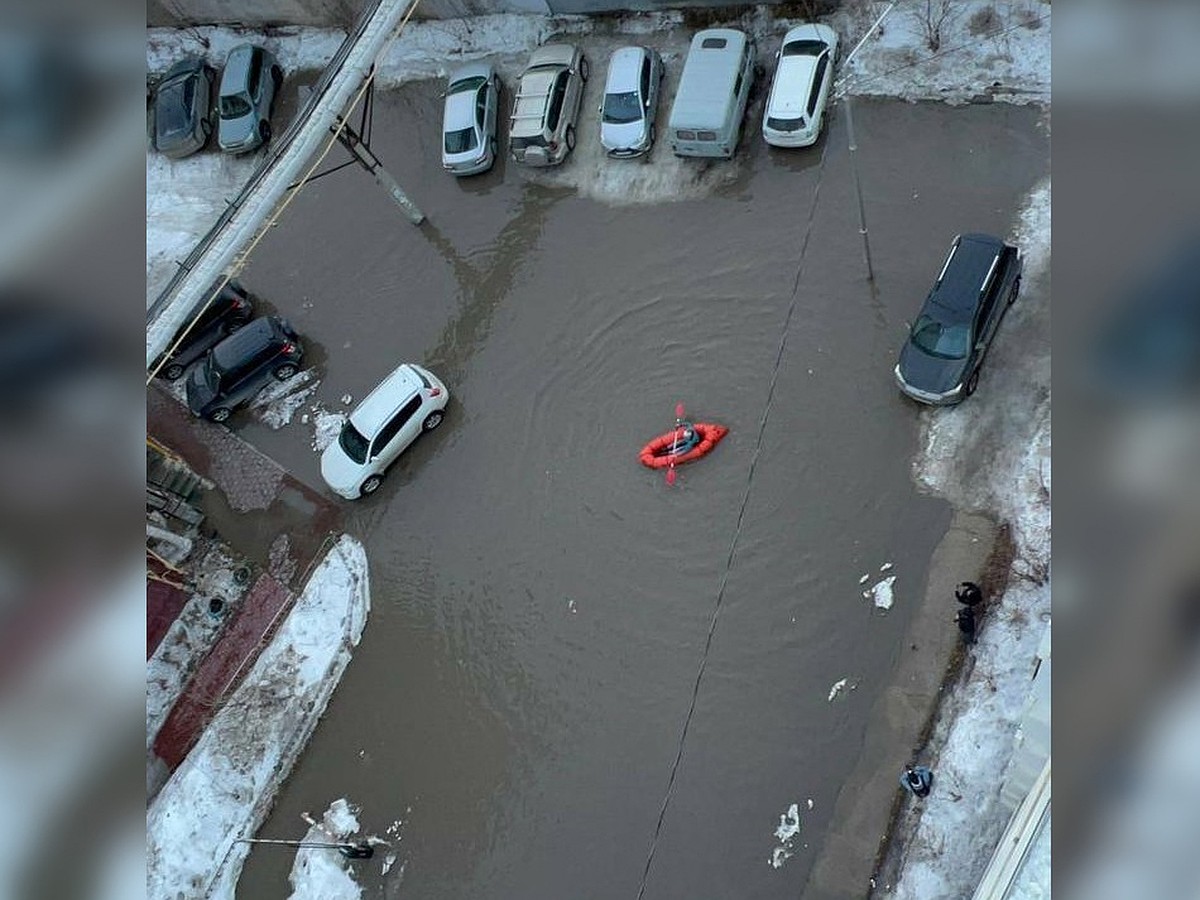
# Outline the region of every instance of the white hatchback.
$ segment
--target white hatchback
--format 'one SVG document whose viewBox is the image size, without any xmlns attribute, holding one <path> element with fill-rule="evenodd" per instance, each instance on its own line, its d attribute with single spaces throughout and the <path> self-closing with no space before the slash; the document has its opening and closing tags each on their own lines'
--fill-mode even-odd
<svg viewBox="0 0 1200 900">
<path fill-rule="evenodd" d="M 321 459 L 321 475 L 332 490 L 347 500 L 373 493 L 380 485 L 388 468 L 417 437 L 441 424 L 450 397 L 445 385 L 432 373 L 416 364 L 401 365 L 367 396 L 350 415 L 336 440 L 325 449 Z"/>
<path fill-rule="evenodd" d="M 838 34 L 830 27 L 819 24 L 804 24 L 787 31 L 776 57 L 778 61 L 763 120 L 763 137 L 768 144 L 780 147 L 805 147 L 815 143 L 822 128 L 837 54 Z"/>
</svg>

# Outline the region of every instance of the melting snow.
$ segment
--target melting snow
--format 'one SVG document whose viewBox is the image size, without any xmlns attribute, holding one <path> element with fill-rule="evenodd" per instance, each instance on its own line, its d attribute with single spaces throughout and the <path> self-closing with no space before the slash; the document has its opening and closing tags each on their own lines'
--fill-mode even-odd
<svg viewBox="0 0 1200 900">
<path fill-rule="evenodd" d="M 349 869 L 349 861 L 335 849 L 319 848 L 304 848 L 298 850 L 288 879 L 293 889 L 288 900 L 361 900 L 362 888 L 356 883 Z M 325 813 L 320 823 L 310 820 L 311 826 L 302 840 L 309 842 L 345 842 L 359 830 L 359 824 L 351 805 L 343 798 L 334 802 Z"/>
<path fill-rule="evenodd" d="M 867 594 L 873 598 L 874 605 L 878 608 L 886 610 L 892 607 L 894 600 L 893 586 L 896 579 L 896 575 L 892 575 L 876 583 Z"/>
<path fill-rule="evenodd" d="M 828 702 L 832 702 L 845 688 L 847 684 L 847 678 L 842 678 L 831 686 L 828 696 Z"/>
<path fill-rule="evenodd" d="M 773 849 L 769 862 L 772 867 L 777 869 L 781 867 L 785 861 L 793 855 L 793 842 L 800 829 L 799 807 L 797 803 L 792 803 L 785 814 L 780 816 L 780 823 L 774 832 L 781 845 Z"/>
</svg>

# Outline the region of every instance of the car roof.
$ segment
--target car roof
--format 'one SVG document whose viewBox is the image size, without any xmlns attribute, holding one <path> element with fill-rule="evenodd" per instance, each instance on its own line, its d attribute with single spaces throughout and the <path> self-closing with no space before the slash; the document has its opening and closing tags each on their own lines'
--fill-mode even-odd
<svg viewBox="0 0 1200 900">
<path fill-rule="evenodd" d="M 227 369 L 237 365 L 248 357 L 254 355 L 267 345 L 284 337 L 276 316 L 264 316 L 254 320 L 221 341 L 213 349 L 213 362 L 218 368 Z"/>
<path fill-rule="evenodd" d="M 475 117 L 474 113 L 477 94 L 476 90 L 469 90 L 447 95 L 445 100 L 444 119 L 444 128 L 449 131 L 475 127 Z"/>
<path fill-rule="evenodd" d="M 776 71 L 767 110 L 768 115 L 784 117 L 796 114 L 802 114 L 805 110 L 818 57 L 802 56 L 789 56 L 780 58 Z"/>
<path fill-rule="evenodd" d="M 732 101 L 729 95 L 740 68 L 742 47 L 747 43 L 747 36 L 739 30 L 718 28 L 700 31 L 692 39 L 670 116 L 670 127 L 675 128 L 721 128 L 726 122 L 725 108 Z M 702 46 L 705 40 L 724 39 L 726 43 L 723 48 L 706 48 Z"/>
<path fill-rule="evenodd" d="M 642 61 L 646 55 L 646 49 L 637 46 L 621 47 L 611 55 L 608 70 L 605 91 L 609 93 L 637 92 L 639 89 Z"/>
<path fill-rule="evenodd" d="M 365 437 L 372 438 L 394 412 L 410 400 L 423 385 L 421 378 L 410 364 L 404 362 L 385 378 L 359 405 L 350 415 L 350 421 Z"/>
<path fill-rule="evenodd" d="M 968 233 L 959 236 L 952 248 L 952 253 L 939 282 L 929 296 L 929 302 L 954 318 L 963 317 L 970 318 L 978 306 L 981 288 L 994 262 L 1003 249 L 1004 243 L 999 239 L 986 234 Z"/>
<path fill-rule="evenodd" d="M 549 95 L 556 79 L 559 77 L 559 69 L 545 69 L 526 73 L 522 76 L 512 114 L 512 133 L 519 136 L 530 134 L 540 134 L 544 127 L 545 112 L 549 99 Z"/>
</svg>

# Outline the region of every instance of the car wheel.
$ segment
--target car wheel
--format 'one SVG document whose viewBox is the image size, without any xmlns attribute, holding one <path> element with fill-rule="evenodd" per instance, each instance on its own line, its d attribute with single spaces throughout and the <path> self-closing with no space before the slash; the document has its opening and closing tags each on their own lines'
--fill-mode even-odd
<svg viewBox="0 0 1200 900">
<path fill-rule="evenodd" d="M 259 134 L 261 143 L 266 144 L 270 141 L 271 135 L 271 127 L 269 121 L 263 120 L 259 126 Z"/>
<path fill-rule="evenodd" d="M 573 126 L 568 126 L 566 130 L 565 137 L 566 144 L 568 151 L 573 151 L 575 147 L 576 143 L 575 131 Z"/>
<path fill-rule="evenodd" d="M 964 395 L 969 396 L 973 395 L 978 385 L 980 374 L 980 369 L 976 368 L 969 378 L 965 386 Z"/>
<path fill-rule="evenodd" d="M 581 79 L 585 82 L 588 80 L 590 72 L 590 67 L 586 57 L 581 57 L 580 66 L 580 73 Z"/>
<path fill-rule="evenodd" d="M 1014 303 L 1018 296 L 1021 284 L 1021 279 L 1019 275 L 1015 280 L 1007 302 L 1008 306 Z"/>
<path fill-rule="evenodd" d="M 178 380 L 184 373 L 185 369 L 183 365 L 177 363 L 173 363 L 166 366 L 163 372 L 163 377 L 170 381 Z"/>
<path fill-rule="evenodd" d="M 209 414 L 209 419 L 216 423 L 222 423 L 228 420 L 231 414 L 231 410 L 226 407 L 219 407 L 212 410 Z"/>
<path fill-rule="evenodd" d="M 383 479 L 382 475 L 371 475 L 365 480 L 360 487 L 360 496 L 366 496 L 373 494 L 380 486 Z"/>
<path fill-rule="evenodd" d="M 443 421 L 445 416 L 443 410 L 435 410 L 428 415 L 425 419 L 422 426 L 423 430 L 427 432 L 436 429 Z"/>
<path fill-rule="evenodd" d="M 285 381 L 293 377 L 297 371 L 297 366 L 289 362 L 278 366 L 274 369 L 273 374 L 276 379 L 280 381 Z"/>
</svg>

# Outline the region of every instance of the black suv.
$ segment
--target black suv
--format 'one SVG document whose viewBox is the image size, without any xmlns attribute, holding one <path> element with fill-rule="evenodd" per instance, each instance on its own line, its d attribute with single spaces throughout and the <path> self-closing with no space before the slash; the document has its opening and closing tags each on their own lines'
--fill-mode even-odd
<svg viewBox="0 0 1200 900">
<path fill-rule="evenodd" d="M 1023 261 L 1019 249 L 997 238 L 982 234 L 963 234 L 956 238 L 939 275 L 910 331 L 909 339 L 901 351 L 894 373 L 901 390 L 910 397 L 924 403 L 939 405 L 954 405 L 973 393 L 978 382 L 980 367 L 1006 309 L 1018 296 Z"/>
<path fill-rule="evenodd" d="M 276 316 L 266 316 L 255 320 L 220 342 L 208 352 L 201 363 L 192 368 L 186 383 L 187 404 L 194 414 L 219 422 L 227 420 L 235 407 L 250 400 L 272 379 L 287 380 L 296 374 L 303 352 L 296 333 L 286 321 Z"/>
<path fill-rule="evenodd" d="M 253 309 L 249 295 L 238 282 L 231 280 L 223 287 L 218 295 L 201 315 L 180 345 L 158 370 L 158 374 L 165 379 L 174 381 L 183 375 L 188 366 L 200 358 L 218 342 L 239 329 L 252 317 Z"/>
</svg>

